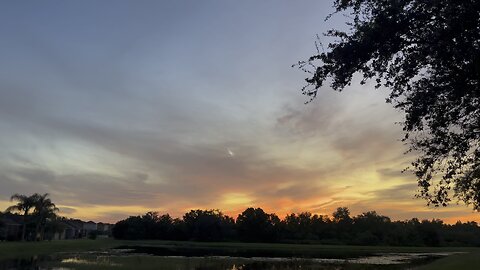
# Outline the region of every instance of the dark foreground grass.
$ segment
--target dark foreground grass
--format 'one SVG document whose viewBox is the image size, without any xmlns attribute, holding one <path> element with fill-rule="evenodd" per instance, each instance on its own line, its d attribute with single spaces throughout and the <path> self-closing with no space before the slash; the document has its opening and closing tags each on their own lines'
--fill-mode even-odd
<svg viewBox="0 0 480 270">
<path fill-rule="evenodd" d="M 433 262 L 423 266 L 414 269 L 419 270 L 475 270 L 480 269 L 480 251 L 474 251 L 461 254 L 457 254 L 453 255 L 433 261 Z"/>
<path fill-rule="evenodd" d="M 115 247 L 119 245 L 119 242 L 111 239 L 93 240 L 83 239 L 79 240 L 45 241 L 41 242 L 0 242 L 0 259 L 5 259 L 26 258 L 39 255 L 50 255 L 59 252 L 71 252 L 94 251 L 103 250 Z"/>
</svg>

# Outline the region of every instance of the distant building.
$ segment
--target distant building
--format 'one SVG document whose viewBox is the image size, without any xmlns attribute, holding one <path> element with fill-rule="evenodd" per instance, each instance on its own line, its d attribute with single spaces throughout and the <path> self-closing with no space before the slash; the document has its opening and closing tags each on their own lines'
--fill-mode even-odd
<svg viewBox="0 0 480 270">
<path fill-rule="evenodd" d="M 97 228 L 98 236 L 104 238 L 110 237 L 111 236 L 111 232 L 113 227 L 113 224 L 103 223 L 99 222 L 101 223 L 97 223 Z"/>
<path fill-rule="evenodd" d="M 10 214 L 6 214 L 8 215 L 4 215 L 0 216 L 0 240 L 5 240 L 10 241 L 21 240 L 22 224 L 22 217 L 18 215 Z"/>
<path fill-rule="evenodd" d="M 97 223 L 96 223 L 92 221 L 87 221 L 89 222 L 84 222 L 83 225 L 83 230 L 85 230 L 88 236 L 88 233 L 92 231 L 96 231 L 97 229 Z"/>
<path fill-rule="evenodd" d="M 93 221 L 86 222 L 76 219 L 67 219 L 65 218 L 61 220 L 61 225 L 62 229 L 54 234 L 53 239 L 58 240 L 75 239 L 86 238 L 90 232 L 96 230 L 96 223 L 92 222 Z"/>
<path fill-rule="evenodd" d="M 109 237 L 111 234 L 112 224 L 104 223 L 96 223 L 92 221 L 87 222 L 77 219 L 60 218 L 55 221 L 56 228 L 44 238 L 46 239 L 53 240 L 58 240 L 77 239 L 86 238 L 92 235 L 98 236 L 104 238 Z M 21 240 L 23 221 L 23 216 L 16 214 L 0 214 L 0 241 L 16 241 Z M 34 240 L 31 236 L 31 228 L 27 230 L 26 239 L 28 240 Z"/>
<path fill-rule="evenodd" d="M 108 232 L 111 228 L 111 224 L 103 223 L 99 222 L 101 223 L 97 223 L 97 229 L 100 233 L 104 232 Z"/>
<path fill-rule="evenodd" d="M 60 222 L 60 225 L 62 229 L 56 232 L 53 236 L 53 240 L 77 239 L 84 237 L 83 236 L 83 222 L 78 220 L 74 220 L 64 219 Z"/>
</svg>

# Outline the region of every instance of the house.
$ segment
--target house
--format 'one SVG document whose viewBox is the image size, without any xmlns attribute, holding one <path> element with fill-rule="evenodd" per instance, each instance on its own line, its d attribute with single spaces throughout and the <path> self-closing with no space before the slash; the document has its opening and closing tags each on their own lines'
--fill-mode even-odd
<svg viewBox="0 0 480 270">
<path fill-rule="evenodd" d="M 92 221 L 87 221 L 89 222 L 84 222 L 83 225 L 83 230 L 85 230 L 88 236 L 88 233 L 92 231 L 96 231 L 97 229 L 97 225 L 96 223 Z"/>
<path fill-rule="evenodd" d="M 111 231 L 111 229 L 113 226 L 112 224 L 104 223 L 101 222 L 97 223 L 97 230 L 101 233 L 107 233 Z"/>
<path fill-rule="evenodd" d="M 66 239 L 75 239 L 82 238 L 84 237 L 83 224 L 84 222 L 80 220 L 74 219 L 69 219 L 64 221 L 67 226 L 66 233 Z"/>
<path fill-rule="evenodd" d="M 112 224 L 102 223 L 96 223 L 92 221 L 85 222 L 78 219 L 61 218 L 55 221 L 55 229 L 50 232 L 44 239 L 55 240 L 77 239 L 100 235 L 101 237 L 108 238 L 111 234 Z M 23 216 L 16 214 L 0 214 L 0 241 L 9 240 L 7 241 L 21 240 L 23 225 Z M 27 233 L 25 237 L 28 240 L 33 240 L 31 233 L 32 230 L 27 228 Z"/>
<path fill-rule="evenodd" d="M 111 224 L 99 222 L 98 224 L 97 222 L 97 231 L 99 235 L 99 237 L 106 238 L 110 237 L 113 234 L 111 233 L 113 226 L 113 224 Z"/>
<path fill-rule="evenodd" d="M 96 224 L 93 222 L 85 222 L 81 220 L 77 219 L 71 219 L 63 218 L 60 222 L 62 229 L 54 234 L 53 237 L 54 240 L 77 239 L 84 238 L 88 236 L 89 232 L 96 228 Z"/>
<path fill-rule="evenodd" d="M 10 215 L 4 215 L 0 216 L 0 240 L 6 240 L 10 241 L 17 240 L 21 240 L 22 226 L 22 217 L 18 215 L 8 214 Z"/>
<path fill-rule="evenodd" d="M 80 223 L 70 220 L 65 219 L 60 222 L 60 226 L 62 229 L 54 233 L 52 240 L 77 239 L 82 237 L 82 224 L 78 224 Z"/>
<path fill-rule="evenodd" d="M 92 232 L 95 233 L 97 232 L 97 223 L 91 221 L 85 222 L 81 220 L 75 219 L 63 219 L 61 222 L 63 229 L 55 234 L 53 238 L 56 240 L 87 238 Z"/>
</svg>

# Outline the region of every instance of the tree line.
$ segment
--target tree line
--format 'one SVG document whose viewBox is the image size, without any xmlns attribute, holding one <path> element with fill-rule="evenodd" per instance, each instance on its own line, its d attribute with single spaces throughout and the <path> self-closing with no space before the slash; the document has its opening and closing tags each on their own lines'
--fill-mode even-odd
<svg viewBox="0 0 480 270">
<path fill-rule="evenodd" d="M 184 214 L 182 218 L 173 218 L 168 214 L 160 215 L 156 212 L 149 212 L 140 216 L 133 216 L 115 223 L 112 232 L 114 237 L 118 239 L 138 240 L 143 239 L 212 241 L 276 242 L 316 243 L 329 244 L 378 245 L 409 246 L 480 246 L 480 229 L 476 222 L 458 222 L 452 225 L 437 219 L 421 221 L 415 218 L 403 221 L 392 221 L 389 217 L 378 214 L 374 211 L 366 212 L 352 217 L 348 208 L 340 207 L 330 216 L 313 214 L 306 212 L 297 214 L 293 213 L 281 219 L 275 214 L 266 213 L 262 208 L 249 208 L 244 211 L 235 219 L 224 214 L 218 210 L 192 210 Z"/>
</svg>

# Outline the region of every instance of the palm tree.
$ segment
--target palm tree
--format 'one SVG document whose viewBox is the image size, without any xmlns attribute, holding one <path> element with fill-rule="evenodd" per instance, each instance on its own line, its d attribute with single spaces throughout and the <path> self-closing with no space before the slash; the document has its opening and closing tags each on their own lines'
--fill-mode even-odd
<svg viewBox="0 0 480 270">
<path fill-rule="evenodd" d="M 45 228 L 48 220 L 54 219 L 56 216 L 56 214 L 59 210 L 49 197 L 48 199 L 49 194 L 47 193 L 41 195 L 36 193 L 31 196 L 34 198 L 34 203 L 35 209 L 33 213 L 36 219 L 36 232 L 35 237 L 40 239 L 38 240 L 43 240 L 44 236 Z"/>
<path fill-rule="evenodd" d="M 32 196 L 28 196 L 20 194 L 15 194 L 11 196 L 10 200 L 13 201 L 17 201 L 17 204 L 11 206 L 6 209 L 7 212 L 18 212 L 22 214 L 23 215 L 23 219 L 22 224 L 23 222 L 22 235 L 22 241 L 25 241 L 26 228 L 27 222 L 27 217 L 29 213 L 30 210 L 35 207 L 35 199 L 33 195 Z"/>
</svg>

